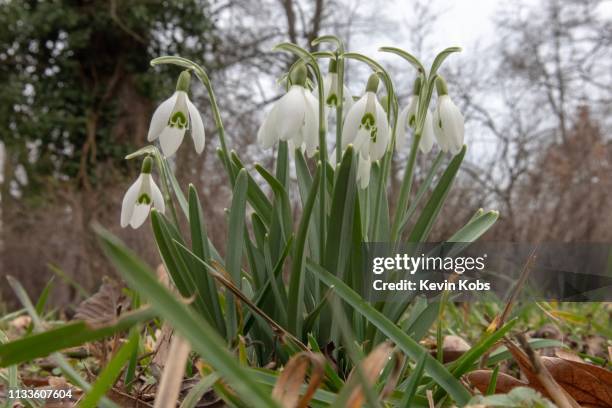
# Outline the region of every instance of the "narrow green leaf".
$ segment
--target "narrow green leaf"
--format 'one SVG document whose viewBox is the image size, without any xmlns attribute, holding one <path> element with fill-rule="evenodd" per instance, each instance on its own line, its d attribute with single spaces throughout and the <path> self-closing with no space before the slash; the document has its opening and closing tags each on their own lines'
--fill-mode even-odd
<svg viewBox="0 0 612 408">
<path fill-rule="evenodd" d="M 297 336 L 301 337 L 301 330 L 304 319 L 303 313 L 304 277 L 304 256 L 306 244 L 306 240 L 311 217 L 318 191 L 321 173 L 321 166 L 319 165 L 310 189 L 306 203 L 303 210 L 298 230 L 295 248 L 293 254 L 293 259 L 289 284 L 288 309 L 288 329 Z"/>
<path fill-rule="evenodd" d="M 155 317 L 155 312 L 149 308 L 146 308 L 124 314 L 112 325 L 94 328 L 81 321 L 66 324 L 59 327 L 25 337 L 0 346 L 0 367 L 6 367 L 11 365 L 18 364 L 48 355 L 54 352 L 82 345 L 86 343 L 99 340 L 129 329 L 139 323 L 148 321 Z"/>
<path fill-rule="evenodd" d="M 339 296 L 367 319 L 387 336 L 410 357 L 416 360 L 421 358 L 425 358 L 425 370 L 436 382 L 441 387 L 449 393 L 458 404 L 463 405 L 471 398 L 470 394 L 456 378 L 442 365 L 437 361 L 421 346 L 405 333 L 397 326 L 374 308 L 340 280 L 329 272 L 313 262 L 307 261 L 307 267 L 328 286 L 333 288 Z"/>
<path fill-rule="evenodd" d="M 415 368 L 411 374 L 407 385 L 404 392 L 404 395 L 399 405 L 401 407 L 411 407 L 412 402 L 416 393 L 417 388 L 421 380 L 425 366 L 425 359 L 426 357 L 424 353 L 418 360 L 417 364 Z"/>
<path fill-rule="evenodd" d="M 437 184 L 432 194 L 410 234 L 407 242 L 421 242 L 425 241 L 433 225 L 436 218 L 442 207 L 465 155 L 466 149 L 465 144 L 462 149 L 452 160 Z"/>
<path fill-rule="evenodd" d="M 245 373 L 243 368 L 235 361 L 234 357 L 227 349 L 224 341 L 206 321 L 195 313 L 186 305 L 182 303 L 158 282 L 152 271 L 115 237 L 98 226 L 96 230 L 105 253 L 109 258 L 129 285 L 143 295 L 151 304 L 153 308 L 185 338 L 189 341 L 195 351 L 227 380 L 239 395 L 256 406 L 277 407 L 276 402 Z"/>
<path fill-rule="evenodd" d="M 232 198 L 232 202 L 229 216 L 228 237 L 226 248 L 226 256 L 225 267 L 234 283 L 239 287 L 241 286 L 241 272 L 243 248 L 244 243 L 243 238 L 243 233 L 245 225 L 246 209 L 246 201 L 248 182 L 246 169 L 241 169 L 238 174 L 234 187 Z M 226 299 L 226 303 L 228 323 L 228 335 L 229 339 L 233 339 L 237 333 L 237 318 L 234 298 L 231 294 L 227 294 Z"/>
<path fill-rule="evenodd" d="M 203 215 L 201 204 L 196 190 L 194 186 L 190 184 L 188 197 L 189 203 L 189 217 L 192 246 L 193 252 L 199 257 L 209 262 L 211 259 L 211 244 L 208 237 Z M 203 298 L 206 305 L 214 319 L 217 328 L 221 334 L 225 334 L 225 323 L 220 304 L 219 295 L 214 281 L 210 275 L 203 271 L 195 276 L 198 283 L 198 293 Z"/>
<path fill-rule="evenodd" d="M 91 389 L 80 401 L 79 407 L 84 408 L 91 408 L 96 407 L 99 401 L 113 386 L 121 372 L 122 368 L 126 364 L 137 347 L 139 339 L 139 332 L 133 331 L 129 339 L 117 352 L 97 378 Z"/>
<path fill-rule="evenodd" d="M 201 399 L 208 390 L 216 383 L 219 378 L 218 374 L 212 373 L 200 379 L 200 381 L 192 387 L 187 395 L 183 400 L 179 408 L 195 408 Z"/>
</svg>

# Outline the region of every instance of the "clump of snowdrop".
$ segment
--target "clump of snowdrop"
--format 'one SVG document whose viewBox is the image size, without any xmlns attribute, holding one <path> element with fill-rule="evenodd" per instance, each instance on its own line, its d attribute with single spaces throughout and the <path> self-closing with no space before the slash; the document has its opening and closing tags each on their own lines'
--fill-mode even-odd
<svg viewBox="0 0 612 408">
<path fill-rule="evenodd" d="M 459 109 L 453 102 L 449 96 L 446 83 L 441 76 L 436 78 L 436 87 L 438 95 L 437 105 L 433 118 L 434 130 L 437 141 L 441 148 L 445 152 L 450 152 L 454 155 L 460 152 L 463 146 L 464 136 L 464 118 Z"/>
<path fill-rule="evenodd" d="M 372 74 L 368 81 L 365 94 L 351 107 L 346 116 L 342 133 L 342 146 L 353 144 L 355 150 L 358 155 L 358 161 L 357 180 L 361 188 L 365 188 L 369 185 L 371 163 L 382 158 L 388 146 L 390 131 L 386 112 L 378 100 L 376 93 L 379 83 L 378 75 Z"/>
<path fill-rule="evenodd" d="M 319 120 L 318 101 L 306 87 L 307 71 L 306 66 L 300 62 L 292 71 L 289 76 L 290 86 L 286 94 L 276 102 L 262 124 L 257 135 L 257 139 L 260 145 L 266 149 L 272 148 L 280 141 L 287 141 L 292 148 L 300 148 L 305 151 L 308 156 L 312 157 L 318 148 L 318 126 Z"/>
<path fill-rule="evenodd" d="M 165 156 L 169 157 L 175 154 L 182 142 L 186 131 L 190 129 L 196 152 L 199 154 L 203 151 L 205 143 L 205 134 L 203 120 L 198 110 L 190 100 L 188 94 L 190 82 L 190 75 L 189 71 L 184 71 L 180 74 L 177 84 L 175 93 L 169 98 L 162 102 L 153 114 L 147 138 L 150 142 L 159 139 L 162 151 Z"/>
<path fill-rule="evenodd" d="M 397 142 L 398 149 L 403 149 L 406 144 L 408 129 L 410 128 L 418 132 L 416 118 L 419 107 L 419 97 L 421 85 L 421 79 L 417 78 L 414 86 L 414 90 L 408 105 L 401 111 L 398 117 Z M 424 154 L 429 153 L 433 146 L 435 137 L 431 113 L 428 108 L 421 131 L 421 138 L 419 144 L 419 148 Z"/>
<path fill-rule="evenodd" d="M 141 173 L 134 183 L 130 186 L 125 195 L 122 204 L 120 225 L 124 228 L 129 225 L 135 229 L 139 228 L 147 218 L 152 207 L 156 208 L 161 213 L 165 213 L 165 205 L 162 193 L 154 181 L 151 175 L 153 159 L 148 156 L 143 161 Z"/>
</svg>

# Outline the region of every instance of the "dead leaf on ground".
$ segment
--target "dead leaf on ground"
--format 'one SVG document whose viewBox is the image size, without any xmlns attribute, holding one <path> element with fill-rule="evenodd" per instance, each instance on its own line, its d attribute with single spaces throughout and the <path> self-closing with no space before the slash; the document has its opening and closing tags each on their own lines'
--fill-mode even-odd
<svg viewBox="0 0 612 408">
<path fill-rule="evenodd" d="M 542 364 L 548 371 L 554 380 L 577 402 L 582 405 L 588 405 L 593 407 L 612 408 L 612 372 L 603 368 L 582 362 L 555 357 L 541 357 Z M 532 366 L 528 357 L 512 343 L 508 342 L 508 347 L 514 358 L 529 381 L 529 385 L 551 398 L 550 394 L 541 383 Z"/>
<path fill-rule="evenodd" d="M 276 383 L 272 392 L 272 397 L 284 408 L 306 408 L 313 395 L 323 379 L 325 363 L 325 357 L 321 354 L 309 352 L 302 352 L 295 355 L 288 361 Z M 310 381 L 307 389 L 300 400 L 300 391 L 306 377 L 308 367 L 311 367 Z"/>
<path fill-rule="evenodd" d="M 83 320 L 91 326 L 96 327 L 112 324 L 122 312 L 128 308 L 129 304 L 129 300 L 123 293 L 121 284 L 106 277 L 103 283 L 97 292 L 89 298 L 80 303 L 76 310 L 75 320 Z"/>
<path fill-rule="evenodd" d="M 373 385 L 383 369 L 389 361 L 395 347 L 389 342 L 384 342 L 377 346 L 360 364 L 361 370 L 365 379 L 370 386 Z M 357 386 L 352 392 L 347 402 L 346 407 L 356 408 L 362 406 L 365 396 L 363 387 L 359 381 L 356 379 Z M 357 376 L 354 368 L 347 383 L 351 384 L 353 377 Z"/>
</svg>

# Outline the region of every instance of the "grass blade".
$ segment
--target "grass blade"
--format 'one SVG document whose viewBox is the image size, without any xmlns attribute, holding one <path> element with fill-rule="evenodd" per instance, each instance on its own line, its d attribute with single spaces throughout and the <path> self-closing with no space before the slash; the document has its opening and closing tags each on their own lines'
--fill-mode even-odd
<svg viewBox="0 0 612 408">
<path fill-rule="evenodd" d="M 91 408 L 96 407 L 100 400 L 113 386 L 121 372 L 123 366 L 127 363 L 134 351 L 138 347 L 139 337 L 138 332 L 133 331 L 127 343 L 122 346 L 100 374 L 91 389 L 79 403 L 79 407 L 84 408 Z"/>
<path fill-rule="evenodd" d="M 367 319 L 394 342 L 398 347 L 410 357 L 416 360 L 421 358 L 425 358 L 425 370 L 441 387 L 449 393 L 458 404 L 463 405 L 467 403 L 471 397 L 470 393 L 464 387 L 444 366 L 437 361 L 421 346 L 396 325 L 365 301 L 340 280 L 329 272 L 318 265 L 309 261 L 307 265 L 310 270 L 329 287 L 333 287 L 339 296 Z"/>
<path fill-rule="evenodd" d="M 450 188 L 464 158 L 466 150 L 465 144 L 462 149 L 452 160 L 440 179 L 408 238 L 408 242 L 423 242 L 427 238 L 435 220 L 443 205 Z"/>
<path fill-rule="evenodd" d="M 154 309 L 180 333 L 185 339 L 189 341 L 195 351 L 221 374 L 232 386 L 238 394 L 256 406 L 277 407 L 276 403 L 270 398 L 269 394 L 255 383 L 244 371 L 227 349 L 224 341 L 205 320 L 176 298 L 157 281 L 152 271 L 130 251 L 114 236 L 100 227 L 96 227 L 96 231 L 99 236 L 103 250 L 129 285 L 148 299 Z"/>
<path fill-rule="evenodd" d="M 303 315 L 304 273 L 304 254 L 306 245 L 306 241 L 311 217 L 318 191 L 318 187 L 320 180 L 321 170 L 320 166 L 318 166 L 302 215 L 298 229 L 289 285 L 288 308 L 288 329 L 296 335 L 300 337 L 301 327 L 304 320 Z"/>
</svg>

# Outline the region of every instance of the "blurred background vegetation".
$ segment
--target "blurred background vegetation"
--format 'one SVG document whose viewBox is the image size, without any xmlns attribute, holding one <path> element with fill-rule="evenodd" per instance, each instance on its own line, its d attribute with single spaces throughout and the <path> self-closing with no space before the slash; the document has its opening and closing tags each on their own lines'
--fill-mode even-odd
<svg viewBox="0 0 612 408">
<path fill-rule="evenodd" d="M 200 62 L 211 75 L 223 114 L 231 147 L 253 161 L 266 162 L 272 157 L 255 145 L 255 135 L 266 105 L 282 93 L 274 81 L 292 61 L 269 50 L 276 42 L 287 40 L 305 45 L 321 34 L 334 33 L 347 40 L 347 48 L 372 53 L 380 45 L 398 45 L 428 60 L 437 52 L 436 39 L 442 38 L 442 46 L 462 45 L 466 52 L 444 68 L 455 98 L 466 115 L 466 140 L 471 149 L 433 238 L 441 239 L 464 223 L 477 206 L 500 209 L 501 220 L 485 239 L 508 241 L 612 241 L 612 145 L 609 131 L 612 120 L 612 14 L 609 0 L 550 0 L 497 4 L 491 16 L 493 31 L 473 44 L 457 44 L 456 39 L 444 37 L 444 19 L 457 13 L 449 0 L 397 2 L 346 0 L 270 0 L 260 1 L 148 0 L 4 0 L 0 4 L 0 276 L 13 274 L 33 293 L 38 293 L 52 275 L 52 264 L 87 288 L 94 288 L 112 269 L 100 252 L 89 225 L 95 221 L 111 229 L 153 265 L 160 263 L 148 228 L 119 230 L 120 198 L 140 167 L 122 158 L 145 143 L 150 116 L 157 103 L 172 93 L 177 70 L 149 67 L 150 58 L 175 53 Z M 180 180 L 194 182 L 201 194 L 212 237 L 222 243 L 225 227 L 224 210 L 230 195 L 215 150 L 217 143 L 208 103 L 200 86 L 193 86 L 194 98 L 203 113 L 207 134 L 206 152 L 199 158 L 189 149 L 181 149 L 174 164 Z M 403 103 L 410 94 L 413 75 L 401 61 L 382 59 L 396 80 Z M 77 294 L 67 285 L 54 289 L 54 304 L 73 302 Z M 365 73 L 349 66 L 348 77 L 354 94 L 361 92 Z M 399 152 L 394 160 L 395 182 L 399 182 L 408 152 Z M 9 291 L 4 282 L 0 286 L 0 298 L 8 302 Z M 484 24 L 476 12 L 473 21 L 464 21 L 466 27 Z M 419 161 L 431 160 L 433 156 L 419 156 Z"/>
</svg>

